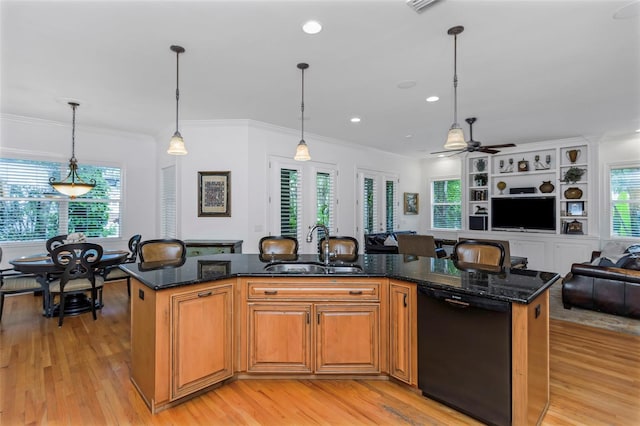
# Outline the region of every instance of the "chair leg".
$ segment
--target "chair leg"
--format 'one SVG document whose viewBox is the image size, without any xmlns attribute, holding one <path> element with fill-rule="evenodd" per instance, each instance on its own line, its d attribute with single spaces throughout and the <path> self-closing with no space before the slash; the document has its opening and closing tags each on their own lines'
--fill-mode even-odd
<svg viewBox="0 0 640 426">
<path fill-rule="evenodd" d="M 59 294 L 60 299 L 59 308 L 59 315 L 58 326 L 61 327 L 63 323 L 64 313 L 64 306 L 65 300 L 64 293 L 61 291 Z"/>
<path fill-rule="evenodd" d="M 94 321 L 97 320 L 96 312 L 96 308 L 95 306 L 97 298 L 97 292 L 95 287 L 94 286 L 91 290 L 91 306 L 93 319 Z"/>
</svg>

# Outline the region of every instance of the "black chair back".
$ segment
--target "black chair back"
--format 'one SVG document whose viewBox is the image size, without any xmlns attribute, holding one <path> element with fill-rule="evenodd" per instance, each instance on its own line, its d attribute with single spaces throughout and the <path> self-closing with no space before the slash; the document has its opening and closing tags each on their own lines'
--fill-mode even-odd
<svg viewBox="0 0 640 426">
<path fill-rule="evenodd" d="M 52 250 L 51 255 L 53 263 L 63 269 L 61 280 L 61 288 L 70 280 L 82 278 L 93 279 L 96 272 L 96 268 L 103 254 L 103 250 L 102 246 L 92 243 L 73 243 L 59 245 Z"/>
<path fill-rule="evenodd" d="M 48 253 L 52 253 L 53 250 L 59 246 L 65 244 L 65 242 L 67 238 L 67 234 L 63 234 L 65 235 L 58 235 L 48 239 L 46 242 L 46 248 Z"/>
<path fill-rule="evenodd" d="M 128 245 L 130 253 L 124 263 L 135 263 L 137 260 L 138 253 L 138 249 L 141 239 L 141 235 L 139 234 L 134 234 L 130 239 L 128 243 Z"/>
</svg>

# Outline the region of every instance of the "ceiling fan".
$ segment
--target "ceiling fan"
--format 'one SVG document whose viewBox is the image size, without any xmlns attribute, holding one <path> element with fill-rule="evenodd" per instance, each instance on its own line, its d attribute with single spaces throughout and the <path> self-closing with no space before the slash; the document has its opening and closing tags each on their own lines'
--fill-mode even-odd
<svg viewBox="0 0 640 426">
<path fill-rule="evenodd" d="M 508 144 L 503 144 L 482 146 L 481 142 L 473 140 L 473 134 L 472 127 L 475 122 L 478 118 L 472 117 L 464 120 L 469 124 L 470 130 L 470 140 L 466 142 L 468 147 L 458 150 L 450 150 L 434 152 L 430 154 L 435 154 L 451 152 L 455 155 L 464 152 L 482 152 L 490 154 L 501 152 L 495 148 L 500 148 L 515 147 L 516 145 L 512 143 Z"/>
</svg>

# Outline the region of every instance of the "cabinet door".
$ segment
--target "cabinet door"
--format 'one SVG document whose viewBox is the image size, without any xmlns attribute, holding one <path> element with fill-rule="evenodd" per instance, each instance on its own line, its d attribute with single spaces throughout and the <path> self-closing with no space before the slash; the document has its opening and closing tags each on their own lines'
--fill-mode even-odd
<svg viewBox="0 0 640 426">
<path fill-rule="evenodd" d="M 170 319 L 171 337 L 171 400 L 182 397 L 232 376 L 233 372 L 232 356 L 233 342 L 233 284 L 226 284 L 202 289 L 192 292 L 177 294 L 171 297 L 171 315 Z"/>
<path fill-rule="evenodd" d="M 316 373 L 380 373 L 380 331 L 379 304 L 339 305 L 319 305 L 316 308 Z"/>
<path fill-rule="evenodd" d="M 312 372 L 311 355 L 311 327 L 310 323 L 311 309 L 311 304 L 290 304 L 252 303 L 248 306 L 248 372 L 291 372 L 308 373 Z"/>
<path fill-rule="evenodd" d="M 417 371 L 415 366 L 417 346 L 416 313 L 416 285 L 393 282 L 390 285 L 390 299 L 389 303 L 390 315 L 390 375 L 409 384 L 415 384 Z"/>
</svg>

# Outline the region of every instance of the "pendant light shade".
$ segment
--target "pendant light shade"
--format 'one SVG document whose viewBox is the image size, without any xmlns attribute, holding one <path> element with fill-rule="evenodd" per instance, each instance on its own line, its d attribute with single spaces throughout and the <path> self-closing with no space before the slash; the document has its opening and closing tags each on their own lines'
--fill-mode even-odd
<svg viewBox="0 0 640 426">
<path fill-rule="evenodd" d="M 457 87 L 458 83 L 457 72 L 457 36 L 464 31 L 464 26 L 456 26 L 449 29 L 447 33 L 454 36 L 454 76 L 453 80 L 454 94 L 454 121 L 448 133 L 446 142 L 444 148 L 448 150 L 457 150 L 466 148 L 467 144 L 465 140 L 463 131 L 457 120 Z"/>
<path fill-rule="evenodd" d="M 185 52 L 185 49 L 181 46 L 175 45 L 170 46 L 170 50 L 176 53 L 176 130 L 170 141 L 170 146 L 166 153 L 173 155 L 185 155 L 188 153 L 185 147 L 184 141 L 178 129 L 179 105 L 179 54 Z"/>
<path fill-rule="evenodd" d="M 75 156 L 75 118 L 76 108 L 80 105 L 75 102 L 68 102 L 73 111 L 72 130 L 72 155 L 69 162 L 69 172 L 65 179 L 61 181 L 55 181 L 54 177 L 49 178 L 50 185 L 57 191 L 73 199 L 90 191 L 95 187 L 96 181 L 92 178 L 88 184 L 78 176 L 77 171 L 78 165 Z"/>
<path fill-rule="evenodd" d="M 293 160 L 300 161 L 308 161 L 312 159 L 309 152 L 308 146 L 304 140 L 304 70 L 310 66 L 306 63 L 297 63 L 297 68 L 301 70 L 302 91 L 301 104 L 301 139 L 297 146 L 296 153 Z"/>
</svg>

